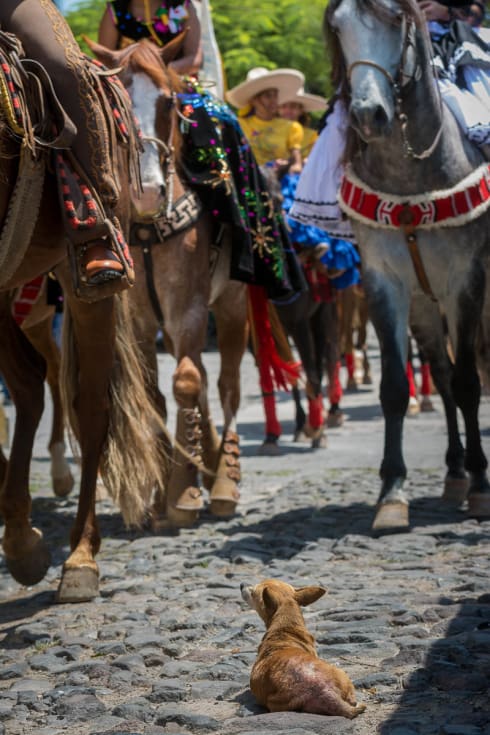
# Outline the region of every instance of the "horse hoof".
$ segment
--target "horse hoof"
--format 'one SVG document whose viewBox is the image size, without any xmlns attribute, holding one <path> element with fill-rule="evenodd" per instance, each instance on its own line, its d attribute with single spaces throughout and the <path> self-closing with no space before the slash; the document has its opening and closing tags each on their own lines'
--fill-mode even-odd
<svg viewBox="0 0 490 735">
<path fill-rule="evenodd" d="M 62 477 L 52 477 L 52 485 L 55 496 L 63 498 L 67 496 L 72 490 L 74 486 L 75 482 L 73 475 L 72 476 L 71 471 Z"/>
<path fill-rule="evenodd" d="M 371 375 L 365 375 L 363 378 L 363 382 L 362 380 L 363 385 L 372 385 L 373 381 Z"/>
<path fill-rule="evenodd" d="M 467 512 L 470 517 L 478 519 L 485 519 L 490 517 L 490 493 L 480 493 L 476 492 L 468 494 L 468 508 Z"/>
<path fill-rule="evenodd" d="M 394 533 L 398 531 L 403 531 L 409 529 L 409 511 L 408 504 L 403 502 L 396 501 L 392 502 L 380 503 L 377 508 L 376 515 L 372 525 L 372 530 L 381 533 Z"/>
<path fill-rule="evenodd" d="M 446 476 L 444 483 L 444 491 L 441 500 L 448 505 L 461 505 L 467 497 L 469 486 L 469 478 L 465 477 L 456 477 Z"/>
<path fill-rule="evenodd" d="M 209 509 L 211 514 L 216 517 L 227 518 L 231 517 L 235 514 L 236 510 L 237 502 L 230 499 L 221 499 L 211 498 Z"/>
<path fill-rule="evenodd" d="M 421 400 L 420 405 L 420 411 L 423 412 L 434 412 L 435 408 L 429 396 L 424 395 Z"/>
<path fill-rule="evenodd" d="M 347 382 L 346 389 L 346 391 L 353 392 L 358 391 L 358 386 L 357 382 L 355 378 L 349 378 Z"/>
<path fill-rule="evenodd" d="M 411 396 L 409 400 L 409 403 L 407 409 L 406 414 L 408 417 L 412 417 L 418 415 L 420 412 L 420 405 L 416 397 L 412 396 Z"/>
<path fill-rule="evenodd" d="M 169 527 L 174 528 L 189 528 L 195 525 L 199 517 L 199 510 L 188 510 L 180 509 L 174 506 L 169 505 L 167 508 L 166 520 Z"/>
<path fill-rule="evenodd" d="M 6 557 L 6 564 L 10 574 L 19 584 L 26 586 L 31 586 L 40 582 L 45 576 L 51 564 L 51 554 L 41 534 L 37 529 L 32 529 L 39 534 L 39 538 L 28 554 L 20 558 L 14 559 Z"/>
<path fill-rule="evenodd" d="M 341 411 L 337 411 L 334 413 L 328 413 L 326 423 L 327 428 L 336 428 L 340 427 L 344 424 L 345 416 Z"/>
<path fill-rule="evenodd" d="M 325 433 L 323 433 L 319 436 L 314 438 L 311 443 L 311 449 L 326 448 L 328 447 L 327 437 Z"/>
<path fill-rule="evenodd" d="M 85 566 L 77 568 L 69 568 L 63 571 L 63 575 L 58 588 L 56 599 L 57 603 L 79 603 L 93 600 L 98 595 L 99 589 L 99 576 L 97 570 L 91 567 Z"/>
<path fill-rule="evenodd" d="M 265 442 L 258 448 L 258 454 L 262 456 L 279 456 L 283 454 L 282 450 L 277 443 L 273 442 Z"/>
<path fill-rule="evenodd" d="M 302 443 L 308 441 L 308 437 L 304 430 L 300 430 L 296 431 L 293 437 L 293 442 L 298 443 Z"/>
</svg>

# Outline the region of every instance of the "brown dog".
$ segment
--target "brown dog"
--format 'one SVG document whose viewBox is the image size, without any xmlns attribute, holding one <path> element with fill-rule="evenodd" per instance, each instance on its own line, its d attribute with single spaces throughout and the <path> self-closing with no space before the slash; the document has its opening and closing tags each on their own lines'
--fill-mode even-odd
<svg viewBox="0 0 490 735">
<path fill-rule="evenodd" d="M 242 598 L 264 619 L 267 630 L 258 649 L 258 655 L 251 672 L 250 687 L 258 702 L 272 711 L 301 711 L 315 714 L 343 716 L 352 719 L 365 710 L 365 704 L 356 704 L 354 687 L 346 672 L 320 659 L 317 655 L 313 636 L 307 631 L 300 607 L 313 603 L 326 592 L 325 588 L 312 586 L 297 588 L 280 581 L 270 579 L 254 586 L 241 585 Z"/>
</svg>

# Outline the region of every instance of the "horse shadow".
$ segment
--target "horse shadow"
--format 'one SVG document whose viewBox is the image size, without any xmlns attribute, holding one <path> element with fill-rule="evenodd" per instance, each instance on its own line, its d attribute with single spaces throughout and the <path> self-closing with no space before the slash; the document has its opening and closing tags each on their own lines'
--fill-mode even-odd
<svg viewBox="0 0 490 735">
<path fill-rule="evenodd" d="M 440 621 L 435 624 L 436 629 L 446 628 L 444 637 L 438 639 L 426 650 L 402 651 L 393 658 L 382 661 L 380 665 L 386 671 L 404 664 L 408 656 L 414 668 L 402 681 L 403 691 L 395 709 L 386 720 L 379 725 L 377 732 L 381 735 L 392 735 L 396 732 L 429 735 L 460 735 L 464 734 L 479 735 L 489 732 L 490 712 L 488 705 L 488 689 L 490 685 L 490 593 L 461 599 L 441 597 L 429 611 L 432 618 L 440 616 Z M 457 605 L 457 614 L 446 624 L 446 619 L 451 616 L 450 608 Z"/>
</svg>

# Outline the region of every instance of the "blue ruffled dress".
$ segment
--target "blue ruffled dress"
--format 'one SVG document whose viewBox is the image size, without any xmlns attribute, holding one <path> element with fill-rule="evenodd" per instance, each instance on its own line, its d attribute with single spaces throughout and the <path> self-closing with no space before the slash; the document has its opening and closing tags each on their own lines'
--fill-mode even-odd
<svg viewBox="0 0 490 735">
<path fill-rule="evenodd" d="M 349 241 L 329 236 L 327 232 L 313 225 L 306 225 L 294 220 L 287 215 L 293 204 L 300 174 L 286 174 L 281 180 L 281 189 L 283 198 L 282 207 L 286 214 L 286 220 L 291 242 L 306 247 L 314 247 L 320 244 L 325 244 L 329 247 L 319 260 L 331 271 L 343 271 L 339 276 L 330 279 L 333 287 L 339 290 L 360 283 L 360 257 L 354 245 Z"/>
</svg>

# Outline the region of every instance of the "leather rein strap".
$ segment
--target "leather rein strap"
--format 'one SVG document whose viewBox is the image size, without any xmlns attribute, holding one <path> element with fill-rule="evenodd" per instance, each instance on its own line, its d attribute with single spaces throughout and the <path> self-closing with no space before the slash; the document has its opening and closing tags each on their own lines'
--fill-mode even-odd
<svg viewBox="0 0 490 735">
<path fill-rule="evenodd" d="M 404 233 L 407 246 L 416 275 L 420 285 L 423 291 L 433 302 L 437 302 L 437 298 L 434 294 L 422 260 L 418 245 L 416 228 L 413 223 L 410 209 L 408 208 L 400 213 L 400 225 Z"/>
</svg>

